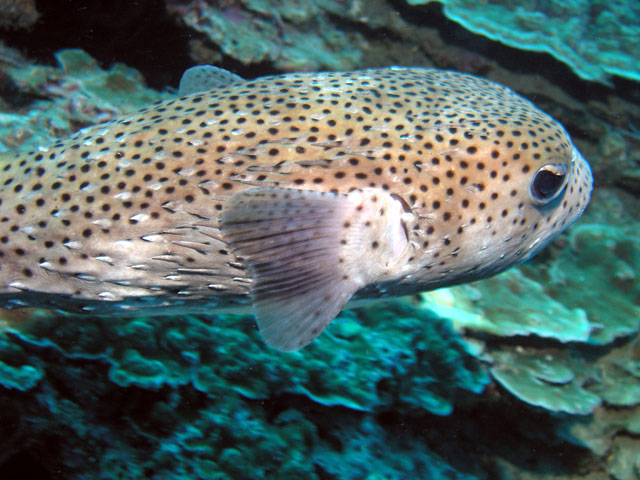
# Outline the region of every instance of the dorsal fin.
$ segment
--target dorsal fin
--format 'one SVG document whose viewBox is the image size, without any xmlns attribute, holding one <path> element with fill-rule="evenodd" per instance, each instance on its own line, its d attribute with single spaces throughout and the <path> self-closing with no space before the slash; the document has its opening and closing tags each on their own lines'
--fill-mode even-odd
<svg viewBox="0 0 640 480">
<path fill-rule="evenodd" d="M 189 94 L 211 90 L 217 88 L 222 88 L 234 83 L 243 82 L 243 78 L 227 70 L 217 67 L 209 65 L 203 65 L 190 68 L 185 71 L 180 81 L 179 90 L 179 96 L 189 95 Z"/>
</svg>

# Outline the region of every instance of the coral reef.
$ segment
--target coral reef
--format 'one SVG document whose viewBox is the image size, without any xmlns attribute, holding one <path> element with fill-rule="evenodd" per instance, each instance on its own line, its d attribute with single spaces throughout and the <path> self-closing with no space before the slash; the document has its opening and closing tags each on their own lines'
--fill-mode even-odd
<svg viewBox="0 0 640 480">
<path fill-rule="evenodd" d="M 471 31 L 520 49 L 546 52 L 565 63 L 583 79 L 608 83 L 608 75 L 616 75 L 640 81 L 639 57 L 640 45 L 640 28 L 637 23 L 640 18 L 640 5 L 633 0 L 555 1 L 526 3 L 500 0 L 472 3 L 462 0 L 407 0 L 409 4 L 417 5 L 437 1 L 443 4 L 445 14 Z"/>
<path fill-rule="evenodd" d="M 542 284 L 528 278 L 519 270 L 513 269 L 497 277 L 481 282 L 455 287 L 451 289 L 422 293 L 423 306 L 453 321 L 457 329 L 462 328 L 489 333 L 500 336 L 537 335 L 541 337 L 554 338 L 563 342 L 576 341 L 586 341 L 589 337 L 591 326 L 584 310 L 568 308 L 547 294 Z"/>
<path fill-rule="evenodd" d="M 621 409 L 602 407 L 596 409 L 593 415 L 580 421 L 564 421 L 559 427 L 559 434 L 574 443 L 585 446 L 602 458 L 611 477 L 617 480 L 634 480 L 640 477 L 640 458 L 637 454 L 640 448 L 638 437 L 640 433 L 640 406 L 629 409 Z"/>
<path fill-rule="evenodd" d="M 167 8 L 170 13 L 176 15 L 187 25 L 206 36 L 211 42 L 219 47 L 222 53 L 244 63 L 272 63 L 276 69 L 286 71 L 329 69 L 334 70 L 354 68 L 360 62 L 361 52 L 353 47 L 348 35 L 338 29 L 327 20 L 323 12 L 337 11 L 343 8 L 337 1 L 317 2 L 313 0 L 306 0 L 295 2 L 272 2 L 261 0 L 250 0 L 243 2 L 224 2 L 217 7 L 199 1 L 191 2 L 167 1 Z M 201 58 L 202 63 L 212 63 L 210 59 Z"/>
<path fill-rule="evenodd" d="M 113 64 L 109 70 L 102 70 L 95 60 L 82 50 L 74 49 L 60 51 L 55 55 L 59 67 L 52 67 L 32 64 L 16 52 L 0 44 L 0 63 L 5 77 L 4 82 L 20 92 L 24 100 L 16 105 L 7 105 L 0 115 L 0 151 L 22 151 L 53 142 L 57 138 L 68 135 L 86 126 L 111 120 L 125 112 L 134 110 L 168 96 L 145 87 L 144 79 L 137 71 L 122 64 Z"/>
<path fill-rule="evenodd" d="M 564 412 L 580 415 L 584 415 L 592 413 L 601 401 L 599 397 L 583 388 L 584 379 L 578 379 L 575 371 L 567 367 L 568 358 L 557 358 L 557 353 L 545 353 L 538 351 L 527 352 L 523 348 L 515 351 L 502 351 L 493 353 L 492 357 L 495 362 L 491 369 L 492 376 L 506 389 L 520 399 L 530 404 L 538 406 L 554 412 Z"/>
<path fill-rule="evenodd" d="M 638 227 L 635 223 L 624 227 L 584 223 L 573 228 L 569 233 L 567 247 L 560 252 L 552 251 L 557 256 L 546 269 L 529 269 L 529 273 L 548 285 L 547 290 L 554 298 L 560 298 L 564 304 L 571 308 L 581 308 L 586 311 L 591 327 L 590 343 L 598 344 L 609 343 L 617 337 L 631 334 L 640 330 L 640 308 L 636 302 L 640 293 L 640 284 L 636 273 L 640 265 L 640 243 L 638 243 Z M 585 284 L 591 287 L 587 290 L 583 289 Z"/>
<path fill-rule="evenodd" d="M 400 301 L 384 307 L 344 313 L 331 333 L 298 354 L 279 354 L 269 350 L 258 340 L 252 319 L 239 317 L 167 317 L 127 319 L 71 318 L 42 313 L 17 331 L 9 325 L 0 337 L 0 401 L 4 428 L 2 460 L 30 445 L 47 469 L 66 468 L 70 478 L 86 478 L 90 471 L 114 479 L 119 471 L 127 478 L 139 478 L 143 471 L 154 471 L 154 478 L 171 478 L 172 474 L 197 472 L 207 478 L 215 472 L 223 472 L 230 478 L 267 478 L 269 471 L 280 471 L 287 478 L 315 478 L 313 464 L 341 478 L 359 478 L 374 451 L 381 446 L 386 435 L 370 416 L 353 417 L 347 411 L 451 414 L 453 405 L 465 392 L 480 393 L 488 383 L 488 375 L 443 321 Z M 308 410 L 326 411 L 330 409 L 346 419 L 336 424 L 330 435 L 347 451 L 353 450 L 352 460 L 340 466 L 331 460 L 341 453 L 317 430 L 324 427 Z M 426 460 L 433 455 L 413 441 L 414 461 L 409 456 L 395 465 L 387 460 L 381 469 L 437 474 L 438 462 Z M 101 460 L 92 465 L 73 465 L 73 459 L 45 453 L 52 435 L 63 452 L 83 450 Z M 151 446 L 155 454 L 140 464 L 128 463 L 119 451 L 143 458 L 142 450 Z M 295 446 L 297 458 L 286 454 Z M 290 398 L 284 405 L 273 399 Z M 130 424 L 122 431 L 122 421 Z"/>
</svg>

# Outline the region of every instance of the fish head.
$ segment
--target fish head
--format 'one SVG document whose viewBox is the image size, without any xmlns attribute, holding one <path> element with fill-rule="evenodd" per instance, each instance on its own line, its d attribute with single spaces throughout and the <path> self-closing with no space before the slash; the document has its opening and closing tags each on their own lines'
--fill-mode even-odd
<svg viewBox="0 0 640 480">
<path fill-rule="evenodd" d="M 422 289 L 442 287 L 488 277 L 529 259 L 580 216 L 588 204 L 592 187 L 592 177 L 590 167 L 573 143 L 562 125 L 530 102 L 507 88 L 467 76 L 460 76 L 461 82 L 438 93 L 447 103 L 443 112 L 423 130 L 428 133 L 427 154 L 422 158 L 420 178 L 409 185 L 420 185 L 420 194 L 414 189 L 414 211 L 420 219 L 412 229 L 412 243 L 421 255 L 417 273 L 410 278 Z"/>
<path fill-rule="evenodd" d="M 436 215 L 436 230 L 441 232 L 448 249 L 441 248 L 437 259 L 451 255 L 458 257 L 454 263 L 460 276 L 453 279 L 453 283 L 492 275 L 531 258 L 580 216 L 588 204 L 592 187 L 592 174 L 589 166 L 560 124 L 533 106 L 525 107 L 514 122 L 487 121 L 488 126 L 479 131 L 456 132 L 456 148 L 444 154 L 451 181 L 440 182 L 450 186 L 439 210 L 448 209 L 452 214 Z"/>
<path fill-rule="evenodd" d="M 544 248 L 554 237 L 568 227 L 581 215 L 588 204 L 592 187 L 592 174 L 589 166 L 560 124 L 549 119 L 541 129 L 545 142 L 534 140 L 541 135 L 533 136 L 535 130 L 524 131 L 512 129 L 509 133 L 510 137 L 504 143 L 509 152 L 496 158 L 494 149 L 489 156 L 490 177 L 495 176 L 495 182 L 503 185 L 499 197 L 503 200 L 492 208 L 495 225 L 487 230 L 492 232 L 497 250 L 502 250 L 500 257 L 506 261 L 505 267 L 527 260 Z M 488 199 L 495 197 L 494 191 Z M 530 138 L 522 139 L 525 135 Z"/>
</svg>

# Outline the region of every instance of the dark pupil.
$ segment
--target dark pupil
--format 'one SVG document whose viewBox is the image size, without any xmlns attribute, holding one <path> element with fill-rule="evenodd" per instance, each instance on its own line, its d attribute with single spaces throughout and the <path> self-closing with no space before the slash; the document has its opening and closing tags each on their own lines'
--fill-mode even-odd
<svg viewBox="0 0 640 480">
<path fill-rule="evenodd" d="M 559 175 L 547 170 L 541 170 L 534 179 L 532 188 L 534 195 L 541 199 L 546 199 L 554 195 L 563 184 L 564 175 Z"/>
</svg>

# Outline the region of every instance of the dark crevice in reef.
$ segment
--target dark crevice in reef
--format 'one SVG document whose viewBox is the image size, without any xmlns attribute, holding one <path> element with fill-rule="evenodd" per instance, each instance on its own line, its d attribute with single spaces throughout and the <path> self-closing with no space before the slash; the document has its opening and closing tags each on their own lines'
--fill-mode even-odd
<svg viewBox="0 0 640 480">
<path fill-rule="evenodd" d="M 33 102 L 34 100 L 42 98 L 35 95 L 26 94 L 25 92 L 20 89 L 8 75 L 0 75 L 0 98 L 5 102 L 6 102 L 14 108 L 20 108 L 25 107 Z"/>
<path fill-rule="evenodd" d="M 40 465 L 37 459 L 27 453 L 21 452 L 8 459 L 7 461 L 0 466 L 1 475 L 3 480 L 33 479 L 44 480 L 52 480 L 57 477 L 52 476 L 47 470 Z"/>
<path fill-rule="evenodd" d="M 523 470 L 540 471 L 542 464 L 549 473 L 561 475 L 579 470 L 582 465 L 591 460 L 591 453 L 584 448 L 558 439 L 556 433 L 557 419 L 548 412 L 510 401 L 482 401 L 465 406 L 457 406 L 453 415 L 447 416 L 426 415 L 421 418 L 410 417 L 404 418 L 396 412 L 378 414 L 378 421 L 390 435 L 401 426 L 402 434 L 419 439 L 432 451 L 443 458 L 458 470 L 477 475 L 488 474 L 490 478 L 500 478 L 501 468 L 494 459 L 500 458 Z M 499 388 L 499 393 L 485 393 L 484 398 L 505 393 Z"/>
<path fill-rule="evenodd" d="M 191 65 L 188 42 L 194 33 L 181 26 L 166 12 L 164 0 L 129 1 L 125 0 L 87 2 L 83 0 L 37 0 L 37 8 L 41 15 L 37 23 L 31 30 L 3 31 L 1 36 L 8 46 L 17 48 L 38 63 L 55 64 L 53 53 L 65 48 L 81 48 L 97 59 L 101 66 L 106 67 L 115 62 L 122 62 L 141 71 L 151 87 L 162 88 L 168 85 L 177 86 L 182 72 Z"/>
<path fill-rule="evenodd" d="M 545 469 L 553 474 L 564 475 L 568 472 L 577 471 L 593 459 L 589 451 L 558 438 L 556 431 L 559 416 L 523 403 L 513 402 L 510 394 L 500 387 L 489 387 L 483 395 L 468 402 L 462 401 L 457 404 L 453 414 L 446 416 L 438 416 L 425 411 L 423 415 L 408 415 L 390 407 L 376 413 L 356 412 L 345 407 L 327 407 L 314 402 L 303 396 L 287 394 L 266 400 L 246 401 L 254 404 L 266 412 L 269 423 L 278 422 L 278 416 L 286 410 L 303 412 L 305 418 L 315 426 L 318 437 L 335 451 L 347 454 L 353 438 L 349 432 L 364 433 L 360 429 L 368 416 L 374 416 L 386 434 L 376 441 L 381 444 L 392 440 L 395 449 L 402 447 L 405 438 L 417 439 L 458 471 L 484 478 L 503 478 L 503 467 L 496 461 L 497 457 L 520 469 L 534 471 Z M 318 473 L 321 478 L 333 478 L 328 476 L 319 468 Z M 372 439 L 370 447 L 375 446 L 376 440 Z M 398 439 L 397 445 L 393 439 Z"/>
</svg>

